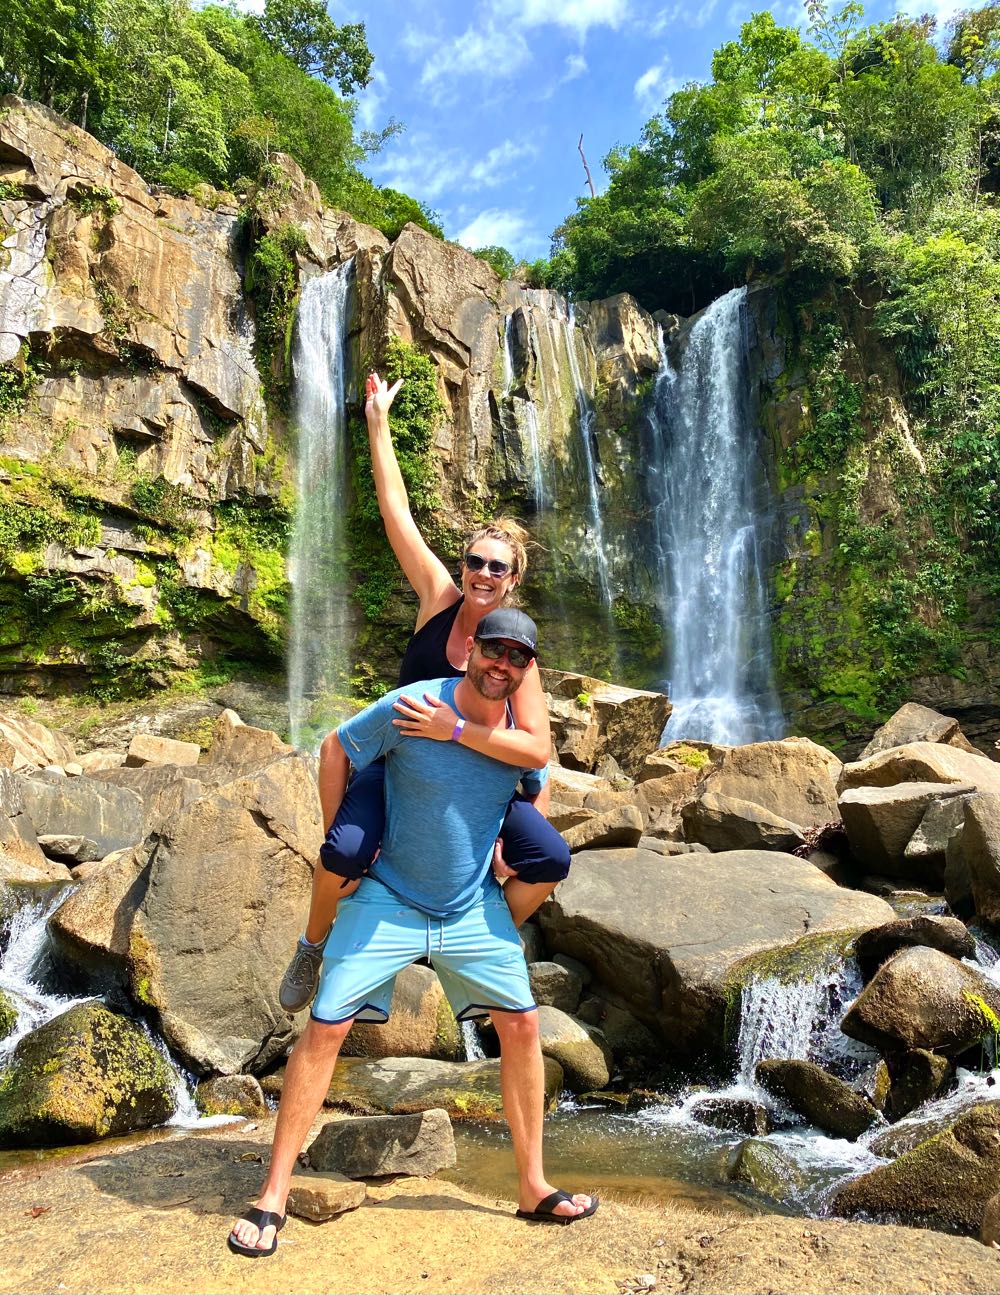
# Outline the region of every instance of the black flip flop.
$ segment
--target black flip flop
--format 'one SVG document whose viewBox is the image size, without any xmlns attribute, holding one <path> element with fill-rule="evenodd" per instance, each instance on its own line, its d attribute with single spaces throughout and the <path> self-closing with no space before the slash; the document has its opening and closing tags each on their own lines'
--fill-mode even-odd
<svg viewBox="0 0 1000 1295">
<path fill-rule="evenodd" d="M 237 1240 L 231 1231 L 227 1239 L 228 1246 L 234 1253 L 251 1258 L 264 1257 L 273 1255 L 277 1247 L 277 1233 L 285 1225 L 286 1217 L 275 1212 L 262 1210 L 257 1207 L 252 1207 L 241 1214 L 241 1219 L 257 1226 L 260 1234 L 269 1226 L 275 1227 L 275 1234 L 270 1247 L 266 1249 L 255 1246 L 247 1246 Z"/>
<path fill-rule="evenodd" d="M 575 1215 L 563 1215 L 552 1212 L 560 1202 L 572 1202 L 572 1195 L 562 1190 L 557 1190 L 538 1203 L 535 1210 L 529 1211 L 519 1209 L 515 1212 L 517 1218 L 529 1221 L 566 1225 L 591 1216 L 598 1209 L 599 1199 L 592 1195 L 590 1207 Z"/>
</svg>

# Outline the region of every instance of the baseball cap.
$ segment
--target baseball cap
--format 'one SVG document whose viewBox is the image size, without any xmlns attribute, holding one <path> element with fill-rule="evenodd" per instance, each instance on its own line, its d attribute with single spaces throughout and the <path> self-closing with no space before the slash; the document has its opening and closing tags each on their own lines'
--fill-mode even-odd
<svg viewBox="0 0 1000 1295">
<path fill-rule="evenodd" d="M 499 608 L 485 615 L 478 623 L 474 637 L 478 640 L 491 640 L 502 639 L 522 645 L 536 659 L 538 654 L 537 640 L 538 636 L 536 625 L 526 613 L 516 608 Z"/>
</svg>

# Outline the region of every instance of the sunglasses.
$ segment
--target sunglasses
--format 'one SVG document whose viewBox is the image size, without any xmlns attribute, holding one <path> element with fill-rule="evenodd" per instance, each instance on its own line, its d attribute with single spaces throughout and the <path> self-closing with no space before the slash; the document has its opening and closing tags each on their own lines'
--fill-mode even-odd
<svg viewBox="0 0 1000 1295">
<path fill-rule="evenodd" d="M 483 656 L 490 660 L 500 660 L 506 655 L 511 665 L 517 669 L 525 669 L 534 658 L 531 652 L 522 648 L 509 646 L 501 641 L 497 640 L 476 640 Z"/>
<path fill-rule="evenodd" d="M 490 576 L 497 578 L 502 578 L 510 574 L 512 570 L 511 564 L 495 559 L 487 559 L 479 555 L 471 553 L 466 553 L 464 560 L 466 566 L 473 573 L 479 572 L 486 568 Z"/>
</svg>

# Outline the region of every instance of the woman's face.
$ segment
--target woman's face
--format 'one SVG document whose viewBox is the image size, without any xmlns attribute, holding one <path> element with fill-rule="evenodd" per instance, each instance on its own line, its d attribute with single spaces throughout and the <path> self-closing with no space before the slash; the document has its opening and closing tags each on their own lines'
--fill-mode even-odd
<svg viewBox="0 0 1000 1295">
<path fill-rule="evenodd" d="M 513 574 L 514 553 L 510 546 L 501 540 L 482 538 L 471 545 L 463 561 L 462 572 L 462 588 L 466 603 L 476 608 L 481 616 L 499 607 L 518 582 L 518 578 Z M 484 565 L 477 571 L 470 570 L 467 560 L 469 556 L 505 563 L 511 569 L 504 577 L 490 574 L 488 565 Z"/>
</svg>

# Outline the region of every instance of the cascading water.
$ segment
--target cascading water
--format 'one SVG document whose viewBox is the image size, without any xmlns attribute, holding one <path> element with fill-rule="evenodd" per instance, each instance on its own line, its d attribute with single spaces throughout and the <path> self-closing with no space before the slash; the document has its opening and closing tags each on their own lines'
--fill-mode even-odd
<svg viewBox="0 0 1000 1295">
<path fill-rule="evenodd" d="M 530 395 L 514 396 L 513 314 L 506 317 L 504 333 L 504 383 L 503 396 L 519 409 L 527 435 L 531 461 L 533 500 L 536 511 L 541 511 L 549 504 L 549 492 L 546 486 L 541 450 L 540 428 L 537 408 Z"/>
<path fill-rule="evenodd" d="M 288 676 L 291 737 L 294 745 L 314 750 L 323 736 L 344 717 L 349 690 L 351 613 L 345 578 L 346 563 L 344 519 L 346 491 L 345 381 L 347 369 L 347 340 L 352 304 L 353 260 L 308 282 L 302 290 L 297 314 L 293 360 L 296 393 L 294 419 L 297 432 L 297 501 L 289 564 L 292 598 Z"/>
<path fill-rule="evenodd" d="M 762 484 L 754 426 L 749 407 L 742 314 L 747 290 L 741 287 L 714 302 L 692 327 L 678 373 L 671 371 L 661 334 L 661 363 L 650 411 L 649 487 L 655 531 L 662 615 L 670 640 L 669 678 L 674 709 L 664 733 L 664 742 L 686 737 L 737 745 L 783 735 L 784 724 L 772 677 L 770 634 L 760 515 Z"/>
<path fill-rule="evenodd" d="M 594 407 L 587 393 L 579 365 L 575 315 L 571 304 L 561 322 L 576 402 L 580 441 L 583 450 L 588 498 L 590 552 L 593 558 L 603 605 L 609 609 L 612 601 L 607 551 L 602 512 L 599 499 L 597 473 L 593 443 Z"/>
</svg>

